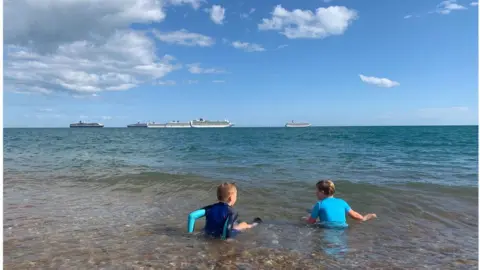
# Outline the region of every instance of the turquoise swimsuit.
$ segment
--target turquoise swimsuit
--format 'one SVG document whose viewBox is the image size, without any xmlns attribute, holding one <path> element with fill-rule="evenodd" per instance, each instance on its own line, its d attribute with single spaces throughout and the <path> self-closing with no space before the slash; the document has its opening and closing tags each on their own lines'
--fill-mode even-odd
<svg viewBox="0 0 480 270">
<path fill-rule="evenodd" d="M 318 224 L 328 228 L 344 228 L 349 226 L 346 222 L 346 216 L 351 209 L 347 202 L 338 198 L 330 197 L 319 201 L 315 204 L 311 212 L 311 217 L 316 220 L 318 217 L 320 221 Z"/>
</svg>

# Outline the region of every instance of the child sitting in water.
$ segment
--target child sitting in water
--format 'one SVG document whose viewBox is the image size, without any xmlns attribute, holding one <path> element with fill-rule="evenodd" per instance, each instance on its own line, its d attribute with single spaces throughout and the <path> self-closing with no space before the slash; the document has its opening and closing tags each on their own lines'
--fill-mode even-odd
<svg viewBox="0 0 480 270">
<path fill-rule="evenodd" d="M 354 219 L 364 221 L 377 217 L 376 214 L 371 213 L 364 216 L 355 211 L 343 200 L 339 198 L 334 198 L 335 188 L 334 183 L 330 180 L 321 180 L 316 185 L 316 194 L 319 201 L 314 206 L 307 221 L 310 224 L 316 223 L 318 217 L 323 225 L 327 227 L 331 226 L 338 227 L 347 227 L 346 218 L 347 214 Z"/>
<path fill-rule="evenodd" d="M 225 239 L 234 237 L 239 232 L 253 227 L 257 224 L 249 224 L 245 222 L 237 223 L 238 213 L 231 207 L 237 202 L 237 189 L 234 183 L 223 183 L 217 187 L 217 196 L 218 202 L 214 204 L 206 206 L 191 213 L 190 213 L 188 221 L 189 221 L 188 228 L 189 232 L 193 232 L 195 219 L 204 216 L 206 217 L 206 224 L 204 230 L 207 235 L 218 238 L 221 237 Z"/>
</svg>

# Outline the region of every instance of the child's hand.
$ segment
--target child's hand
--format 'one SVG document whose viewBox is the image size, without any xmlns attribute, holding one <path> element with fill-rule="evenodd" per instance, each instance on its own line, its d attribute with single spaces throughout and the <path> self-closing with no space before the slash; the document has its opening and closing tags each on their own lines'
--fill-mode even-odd
<svg viewBox="0 0 480 270">
<path fill-rule="evenodd" d="M 377 217 L 377 215 L 373 213 L 371 213 L 366 215 L 365 215 L 363 219 L 363 221 L 367 221 L 369 220 Z"/>
</svg>

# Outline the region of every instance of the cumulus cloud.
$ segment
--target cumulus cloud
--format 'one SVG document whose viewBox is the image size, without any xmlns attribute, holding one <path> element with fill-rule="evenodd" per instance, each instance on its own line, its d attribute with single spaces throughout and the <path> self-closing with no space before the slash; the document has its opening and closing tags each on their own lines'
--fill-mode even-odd
<svg viewBox="0 0 480 270">
<path fill-rule="evenodd" d="M 258 25 L 259 30 L 276 30 L 290 39 L 304 38 L 319 39 L 334 35 L 340 35 L 344 33 L 352 22 L 358 17 L 356 11 L 342 6 L 332 6 L 325 8 L 320 8 L 316 9 L 315 13 L 309 10 L 303 10 L 297 9 L 290 11 L 284 8 L 280 5 L 277 5 L 272 12 L 272 17 L 269 19 L 263 19 L 261 24 Z"/>
<path fill-rule="evenodd" d="M 447 1 L 443 1 L 439 4 L 437 6 L 436 12 L 440 14 L 447 15 L 451 13 L 453 11 L 463 10 L 467 9 L 467 8 L 463 6 L 456 3 L 456 0 L 445 0 Z"/>
<path fill-rule="evenodd" d="M 79 97 L 83 95 L 93 96 L 102 91 L 120 91 L 133 88 L 140 84 L 158 80 L 179 67 L 171 56 L 160 56 L 154 43 L 144 32 L 131 30 L 130 25 L 134 23 L 146 24 L 154 22 L 161 22 L 166 18 L 165 5 L 191 5 L 195 8 L 204 1 L 188 0 L 116 0 L 88 1 L 84 0 L 50 1 L 13 0 L 4 2 L 5 15 L 4 38 L 5 49 L 4 68 L 5 89 L 21 93 L 36 93 L 49 94 L 55 92 L 65 92 Z M 189 40 L 184 42 L 197 42 L 198 46 L 209 42 L 195 35 L 196 41 Z"/>
<path fill-rule="evenodd" d="M 265 50 L 261 45 L 253 43 L 243 42 L 237 41 L 232 42 L 232 44 L 233 48 L 241 49 L 247 52 L 258 52 L 265 51 Z"/>
<path fill-rule="evenodd" d="M 404 16 L 404 19 L 407 19 L 412 18 L 412 15 L 408 15 Z"/>
<path fill-rule="evenodd" d="M 59 45 L 76 41 L 101 39 L 101 37 L 110 35 L 114 29 L 125 28 L 134 23 L 146 23 L 163 21 L 166 15 L 160 2 L 155 0 L 145 0 L 141 1 L 131 0 L 115 0 L 93 1 L 76 0 L 62 1 L 44 1 L 14 0 L 4 2 L 5 16 L 4 35 L 4 44 L 12 44 L 20 46 L 30 46 L 42 52 L 54 52 Z"/>
<path fill-rule="evenodd" d="M 225 73 L 225 71 L 221 69 L 213 68 L 204 68 L 200 67 L 200 63 L 193 63 L 187 65 L 189 72 L 193 74 L 212 74 Z"/>
<path fill-rule="evenodd" d="M 223 24 L 223 20 L 225 19 L 225 8 L 219 5 L 213 5 L 211 9 L 209 10 L 210 14 L 210 17 L 213 22 L 217 24 Z"/>
<path fill-rule="evenodd" d="M 79 41 L 59 46 L 55 53 L 41 54 L 23 47 L 11 46 L 7 47 L 7 57 L 5 64 L 4 80 L 6 89 L 23 93 L 36 93 L 49 94 L 55 91 L 60 92 L 68 92 L 72 94 L 91 94 L 103 91 L 120 91 L 129 89 L 153 79 L 161 78 L 180 67 L 171 63 L 173 60 L 171 56 L 160 57 L 156 55 L 154 42 L 141 33 L 127 30 L 116 32 L 102 43 L 95 43 L 88 41 Z"/>
<path fill-rule="evenodd" d="M 478 6 L 478 2 L 471 2 L 470 5 L 473 6 Z"/>
<path fill-rule="evenodd" d="M 374 85 L 379 87 L 390 88 L 395 87 L 401 85 L 397 82 L 386 78 L 382 78 L 363 76 L 365 75 L 359 74 L 360 78 L 363 82 Z"/>
<path fill-rule="evenodd" d="M 225 83 L 225 80 L 214 80 L 211 82 L 216 83 Z"/>
<path fill-rule="evenodd" d="M 196 33 L 189 32 L 185 29 L 180 29 L 182 30 L 171 32 L 162 32 L 155 30 L 153 32 L 157 39 L 166 43 L 182 45 L 187 46 L 193 46 L 208 47 L 214 45 L 215 43 L 214 39 L 208 36 Z"/>
<path fill-rule="evenodd" d="M 288 45 L 287 44 L 284 44 L 280 45 L 276 48 L 278 49 L 282 49 L 288 47 Z"/>
</svg>

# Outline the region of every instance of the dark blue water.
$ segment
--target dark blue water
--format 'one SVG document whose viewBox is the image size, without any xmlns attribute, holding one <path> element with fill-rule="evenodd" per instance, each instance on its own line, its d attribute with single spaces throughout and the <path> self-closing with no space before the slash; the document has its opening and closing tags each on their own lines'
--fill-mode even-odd
<svg viewBox="0 0 480 270">
<path fill-rule="evenodd" d="M 286 257 L 303 262 L 306 269 L 317 267 L 318 260 L 311 257 L 312 252 L 338 267 L 353 267 L 360 261 L 371 267 L 457 268 L 477 266 L 478 130 L 476 126 L 450 127 L 331 127 L 296 129 L 270 128 L 191 129 L 4 129 L 5 223 L 5 260 L 13 268 L 23 268 L 27 252 L 18 250 L 20 242 L 31 251 L 30 259 L 41 265 L 45 260 L 52 264 L 52 255 L 63 259 L 55 266 L 72 267 L 81 263 L 114 267 L 114 261 L 122 265 L 137 261 L 147 253 L 152 255 L 151 267 L 174 268 L 171 264 L 204 265 L 208 268 L 218 250 L 198 239 L 193 240 L 184 235 L 185 215 L 191 210 L 215 200 L 214 189 L 220 181 L 236 181 L 240 188 L 238 207 L 245 216 L 261 216 L 271 221 L 267 231 L 257 230 L 247 235 L 239 248 L 256 248 L 255 252 L 236 254 L 234 261 L 222 262 L 250 267 L 296 267 L 279 259 Z M 301 217 L 315 201 L 313 184 L 324 177 L 335 181 L 339 197 L 345 198 L 359 212 L 376 212 L 379 218 L 367 224 L 353 224 L 344 243 L 344 258 L 340 261 L 325 248 L 328 241 L 319 231 L 302 225 Z M 122 238 L 140 244 L 146 250 L 132 249 L 107 237 L 114 227 L 121 227 Z M 84 220 L 75 227 L 83 233 L 89 244 L 81 243 L 71 244 L 73 220 Z M 109 249 L 108 255 L 87 256 L 85 244 Z M 178 258 L 192 242 L 196 243 L 192 250 L 199 262 Z M 79 255 L 77 260 L 64 261 L 60 250 Z M 161 259 L 153 259 L 159 246 L 171 256 Z M 151 246 L 145 242 L 145 236 L 148 241 L 168 240 L 170 245 Z M 278 254 L 271 259 L 271 265 L 265 263 L 265 251 Z M 33 228 L 40 229 L 43 239 L 32 238 Z M 41 250 L 46 244 L 51 247 L 50 253 Z M 98 230 L 102 232 L 98 239 L 94 237 Z"/>
</svg>

